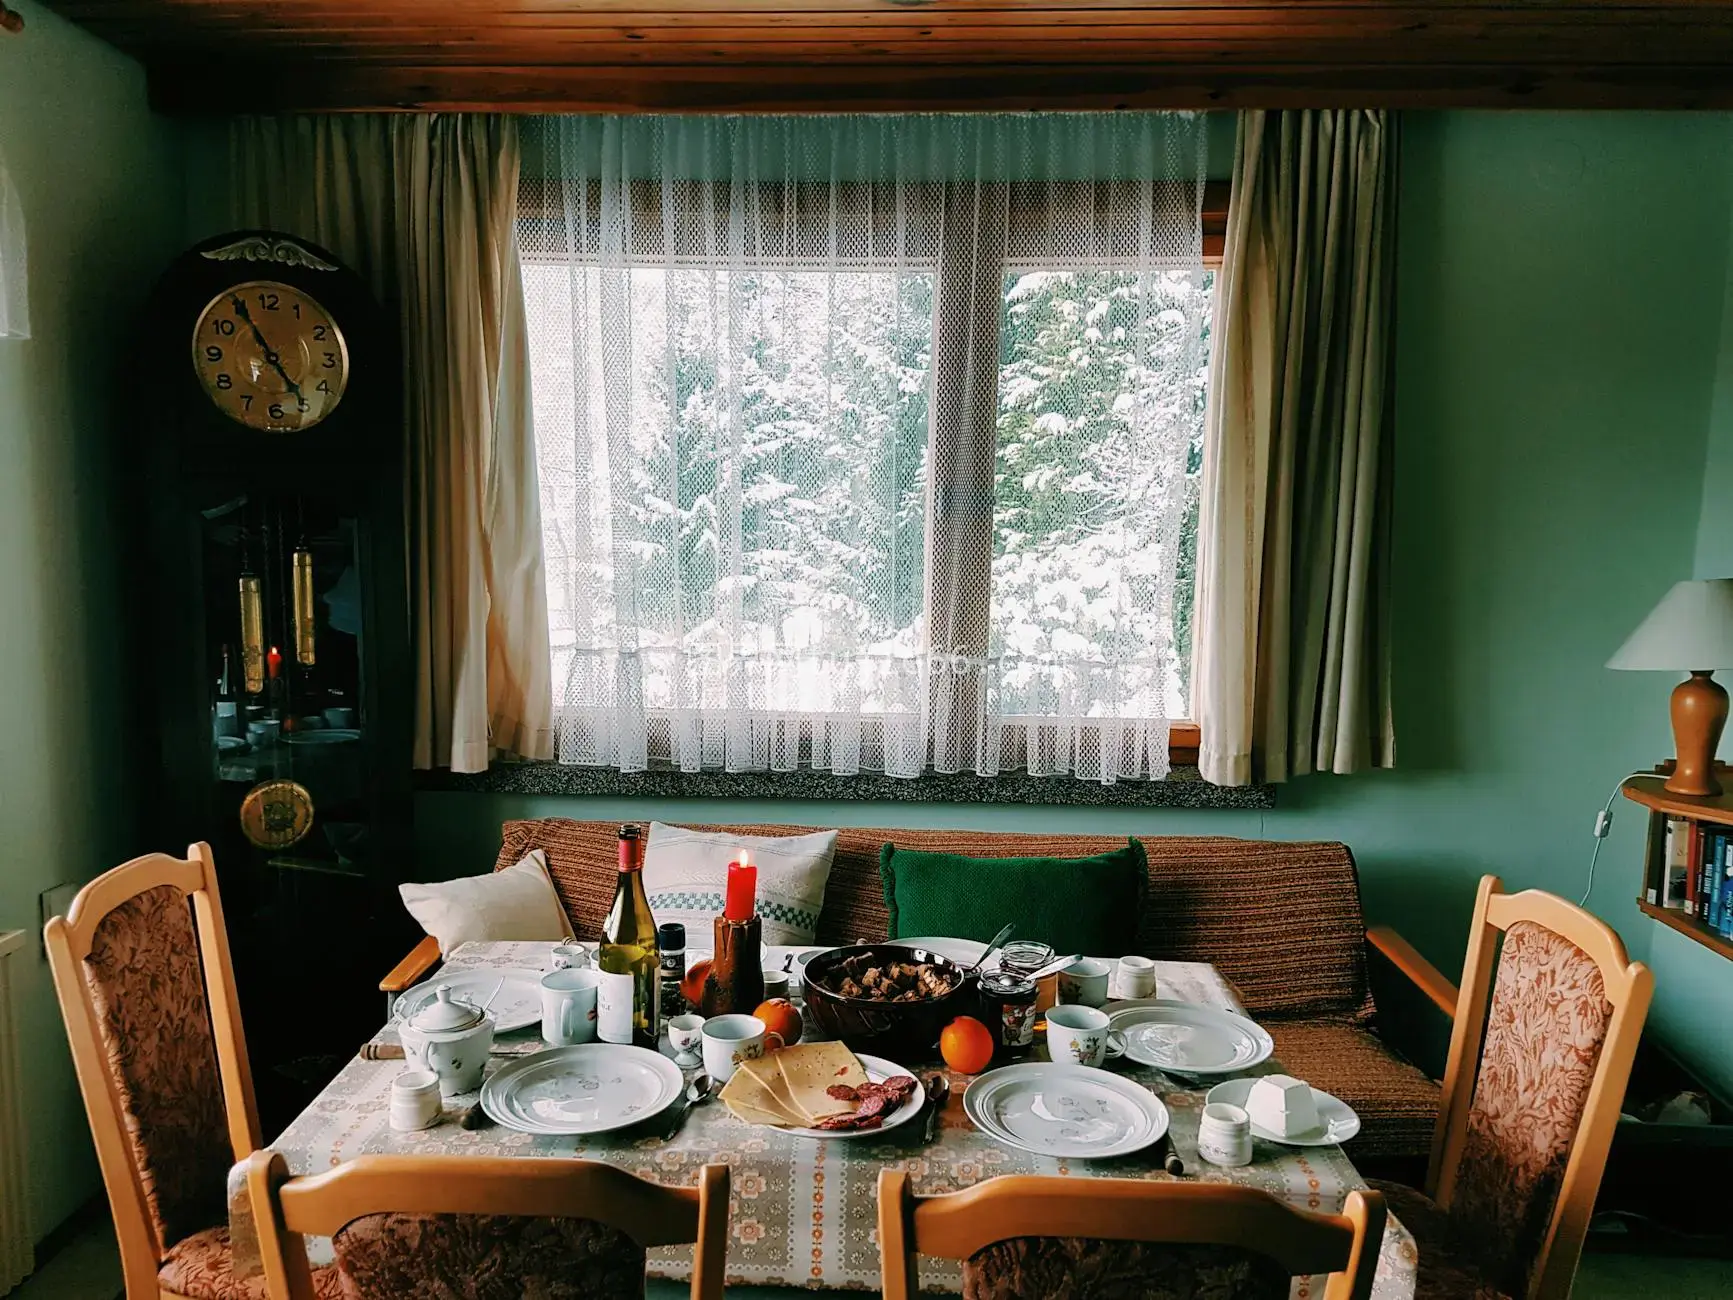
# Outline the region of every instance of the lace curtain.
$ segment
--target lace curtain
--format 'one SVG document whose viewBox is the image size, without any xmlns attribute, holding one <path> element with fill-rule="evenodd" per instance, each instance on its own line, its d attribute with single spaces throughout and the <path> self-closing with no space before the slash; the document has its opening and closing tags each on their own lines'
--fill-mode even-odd
<svg viewBox="0 0 1733 1300">
<path fill-rule="evenodd" d="M 1189 586 L 1207 359 L 1209 284 L 1201 259 L 1204 119 L 1184 113 L 990 117 L 549 118 L 527 123 L 519 216 L 541 486 L 559 759 L 572 764 L 687 769 L 1069 774 L 1101 781 L 1166 775 L 1169 719 L 1186 715 Z"/>
<path fill-rule="evenodd" d="M 30 337 L 26 273 L 26 249 L 25 230 L 21 205 L 5 164 L 4 156 L 0 154 L 0 338 L 26 338 Z"/>
</svg>

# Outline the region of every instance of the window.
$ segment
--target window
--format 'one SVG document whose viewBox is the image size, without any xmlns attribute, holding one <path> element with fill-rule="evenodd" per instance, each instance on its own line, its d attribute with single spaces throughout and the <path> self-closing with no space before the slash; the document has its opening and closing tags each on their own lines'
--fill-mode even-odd
<svg viewBox="0 0 1733 1300">
<path fill-rule="evenodd" d="M 543 175 L 525 182 L 520 210 L 561 760 L 638 770 L 659 763 L 688 768 L 1069 773 L 1105 780 L 1165 774 L 1169 722 L 1188 713 L 1189 633 L 1211 283 L 1198 251 L 1199 179 L 1029 177 L 1028 149 L 986 176 L 907 175 L 831 181 L 762 165 L 766 132 L 780 163 L 799 155 L 773 121 L 710 127 L 712 156 L 734 161 L 719 180 L 670 171 L 671 143 L 636 175 L 573 159 L 572 141 L 550 141 Z M 1073 158 L 1051 129 L 1037 142 L 1045 155 Z"/>
</svg>

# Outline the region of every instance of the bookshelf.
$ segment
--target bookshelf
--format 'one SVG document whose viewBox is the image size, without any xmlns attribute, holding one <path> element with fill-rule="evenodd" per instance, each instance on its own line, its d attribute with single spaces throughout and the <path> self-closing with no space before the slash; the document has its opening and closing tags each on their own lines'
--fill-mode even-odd
<svg viewBox="0 0 1733 1300">
<path fill-rule="evenodd" d="M 1733 940 L 1725 938 L 1696 916 L 1649 901 L 1646 891 L 1665 873 L 1666 825 L 1668 818 L 1684 818 L 1710 830 L 1733 835 L 1733 789 L 1718 796 L 1700 797 L 1677 795 L 1664 789 L 1665 770 L 1655 775 L 1633 778 L 1623 788 L 1624 797 L 1650 810 L 1644 862 L 1644 888 L 1636 900 L 1640 910 L 1658 922 L 1733 961 Z M 1717 772 L 1731 788 L 1733 774 L 1723 765 Z"/>
</svg>

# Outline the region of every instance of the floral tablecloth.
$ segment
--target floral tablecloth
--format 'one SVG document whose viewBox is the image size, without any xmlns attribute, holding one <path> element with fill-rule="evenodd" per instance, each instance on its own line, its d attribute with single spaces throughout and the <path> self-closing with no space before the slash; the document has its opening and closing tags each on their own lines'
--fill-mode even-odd
<svg viewBox="0 0 1733 1300">
<path fill-rule="evenodd" d="M 741 1122 L 717 1102 L 693 1108 L 681 1132 L 669 1141 L 631 1129 L 586 1138 L 533 1136 L 494 1126 L 467 1132 L 453 1118 L 473 1097 L 448 1099 L 446 1119 L 423 1132 L 401 1133 L 389 1128 L 388 1106 L 390 1082 L 405 1066 L 401 1060 L 369 1061 L 354 1058 L 273 1144 L 296 1174 L 316 1173 L 364 1153 L 418 1153 L 547 1156 L 567 1155 L 609 1162 L 650 1180 L 688 1184 L 706 1162 L 728 1163 L 732 1177 L 728 1283 L 876 1291 L 879 1273 L 875 1228 L 877 1177 L 883 1167 L 903 1167 L 921 1194 L 957 1191 L 997 1175 L 1020 1173 L 1167 1179 L 1149 1153 L 1102 1161 L 1066 1161 L 1004 1148 L 975 1129 L 964 1113 L 962 1094 L 970 1078 L 951 1071 L 952 1089 L 938 1141 L 923 1147 L 917 1124 L 904 1125 L 881 1140 L 816 1141 Z M 1203 1163 L 1195 1152 L 1203 1091 L 1183 1090 L 1155 1071 L 1121 1062 L 1113 1068 L 1159 1092 L 1171 1113 L 1171 1137 L 1190 1179 L 1261 1186 L 1304 1208 L 1332 1212 L 1363 1182 L 1340 1147 L 1288 1149 L 1258 1141 L 1252 1165 L 1230 1170 Z M 1159 995 L 1240 1011 L 1234 992 L 1213 967 L 1197 963 L 1157 962 Z M 1406 1300 L 1414 1294 L 1415 1250 L 1411 1236 L 1392 1218 L 1386 1232 L 1374 1294 L 1381 1300 Z M 450 955 L 446 969 L 480 967 L 551 968 L 551 946 L 540 943 L 466 944 Z M 666 1248 L 650 1253 L 651 1275 L 681 1279 L 689 1274 L 690 1248 Z M 923 1288 L 955 1292 L 959 1268 L 950 1261 L 924 1260 Z M 231 1178 L 237 1254 L 251 1233 L 244 1185 Z M 499 1044 L 529 1053 L 541 1047 L 534 1028 L 502 1038 Z M 1322 1295 L 1322 1278 L 1296 1279 L 1294 1297 Z M 384 1027 L 375 1041 L 396 1041 L 395 1022 Z M 314 1258 L 329 1258 L 328 1242 L 309 1245 Z M 509 1057 L 495 1056 L 490 1073 Z"/>
</svg>

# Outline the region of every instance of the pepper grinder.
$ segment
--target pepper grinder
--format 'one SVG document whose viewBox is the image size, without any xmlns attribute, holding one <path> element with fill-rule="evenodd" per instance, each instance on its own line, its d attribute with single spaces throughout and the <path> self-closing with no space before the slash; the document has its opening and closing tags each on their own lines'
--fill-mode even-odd
<svg viewBox="0 0 1733 1300">
<path fill-rule="evenodd" d="M 714 953 L 701 993 L 700 1010 L 705 1017 L 736 1013 L 752 1013 L 763 1000 L 764 992 L 761 953 L 762 922 L 755 910 L 756 870 L 744 851 L 740 860 L 729 864 L 724 912 L 714 919 Z"/>
</svg>

